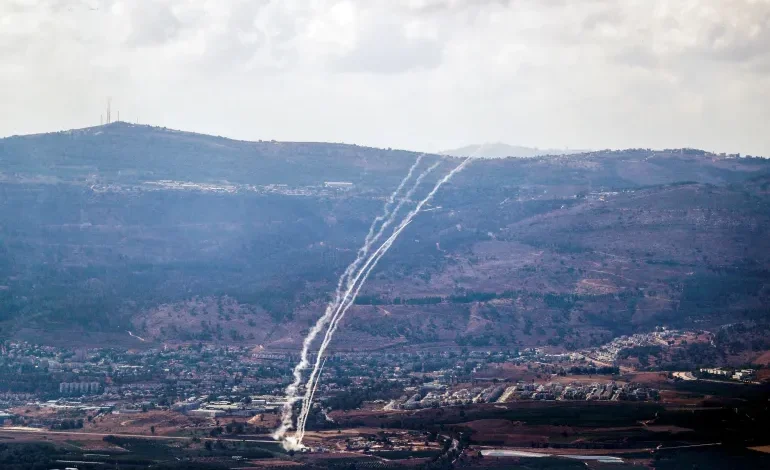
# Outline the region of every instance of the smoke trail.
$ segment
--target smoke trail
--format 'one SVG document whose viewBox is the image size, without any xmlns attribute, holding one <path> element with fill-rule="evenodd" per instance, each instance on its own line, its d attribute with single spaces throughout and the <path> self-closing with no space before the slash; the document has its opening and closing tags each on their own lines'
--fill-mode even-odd
<svg viewBox="0 0 770 470">
<path fill-rule="evenodd" d="M 345 312 L 354 301 L 362 284 L 365 279 L 359 284 L 358 288 L 354 289 L 355 285 L 359 280 L 364 272 L 368 273 L 371 269 L 373 260 L 379 260 L 383 251 L 390 247 L 392 243 L 405 227 L 405 224 L 403 227 L 399 226 L 389 238 L 375 252 L 367 261 L 364 266 L 353 280 L 353 282 L 346 293 L 345 298 L 338 308 L 331 320 L 331 323 L 326 332 L 324 340 L 318 354 L 322 354 L 331 339 L 330 335 L 331 325 L 336 324 L 335 320 L 339 315 L 339 311 Z M 297 420 L 297 432 L 295 432 L 295 437 L 304 435 L 304 430 L 307 417 L 311 403 L 313 394 L 310 390 L 315 390 L 320 377 L 318 372 L 319 368 L 317 360 L 307 382 L 301 410 Z M 351 292 L 354 292 L 354 296 L 350 297 Z"/>
<path fill-rule="evenodd" d="M 441 161 L 437 162 L 420 174 L 413 185 L 404 197 L 400 199 L 398 204 L 390 215 L 383 223 L 379 230 L 371 239 L 370 243 L 364 247 L 363 255 L 366 255 L 372 244 L 379 240 L 383 233 L 393 222 L 399 211 L 402 207 L 414 194 L 425 177 L 426 177 L 441 164 Z M 314 379 L 318 371 L 318 360 L 314 366 L 306 386 L 301 410 L 298 418 L 297 429 L 304 429 L 305 422 L 311 405 L 312 398 L 310 389 Z M 329 318 L 334 318 L 348 299 L 363 271 L 370 262 L 369 260 L 367 263 L 351 282 L 348 275 L 347 289 L 341 302 L 338 295 L 334 305 L 334 313 Z M 355 261 L 350 265 L 357 268 L 363 258 Z M 403 189 L 403 183 L 399 188 Z M 324 325 L 329 322 L 327 319 Z"/>
<path fill-rule="evenodd" d="M 354 281 L 358 281 L 362 274 L 365 272 L 367 278 L 369 273 L 376 263 L 395 240 L 407 225 L 402 226 L 398 226 L 394 232 L 369 259 Z M 298 448 L 302 447 L 301 441 L 304 436 L 304 432 L 308 413 L 313 393 L 309 395 L 307 393 L 303 399 L 303 405 L 297 420 L 297 430 L 292 438 L 292 440 Z M 306 390 L 311 389 L 316 390 L 320 377 L 316 372 L 319 363 L 316 362 L 315 366 L 308 379 L 306 386 Z M 335 332 L 337 323 L 334 318 L 327 331 L 326 336 L 319 351 L 319 356 L 325 350 L 331 340 L 332 330 L 332 324 Z M 354 292 L 353 297 L 342 306 L 341 315 L 343 315 L 354 301 L 365 279 L 363 279 Z"/>
<path fill-rule="evenodd" d="M 318 352 L 314 369 L 307 383 L 306 389 L 311 391 L 305 395 L 302 411 L 298 420 L 298 424 L 293 441 L 296 445 L 301 446 L 309 406 L 307 402 L 316 386 L 320 377 L 316 374 L 322 357 L 332 338 L 341 320 L 354 301 L 370 273 L 401 233 L 419 212 L 425 204 L 429 202 L 440 188 L 456 174 L 467 166 L 473 157 L 468 157 L 439 181 L 425 198 L 419 202 L 415 208 L 409 212 L 392 234 L 368 260 L 353 281 L 354 286 L 358 283 L 357 287 L 350 297 L 351 289 L 348 290 L 330 323 Z"/>
<path fill-rule="evenodd" d="M 334 304 L 337 309 L 339 304 L 344 281 L 347 281 L 346 287 L 350 287 L 350 277 L 361 262 L 367 255 L 372 245 L 378 241 L 387 227 L 390 226 L 401 208 L 406 201 L 410 199 L 423 179 L 435 169 L 441 162 L 437 162 L 422 173 L 418 177 L 414 184 L 404 197 L 400 198 L 399 202 L 394 209 L 390 208 L 396 197 L 401 191 L 423 158 L 424 154 L 420 154 L 412 166 L 405 177 L 395 191 L 390 195 L 383 208 L 383 214 L 375 218 L 370 227 L 363 246 L 359 250 L 356 258 L 348 267 L 339 280 Z M 377 233 L 374 233 L 377 223 L 384 220 L 384 221 Z"/>
<path fill-rule="evenodd" d="M 412 220 L 419 212 L 426 203 L 429 202 L 441 186 L 449 180 L 455 174 L 460 171 L 469 163 L 471 158 L 468 158 L 437 183 L 436 187 L 410 212 L 396 229 L 389 239 L 372 255 L 354 280 L 354 284 L 363 274 L 363 278 L 350 299 L 344 306 L 340 306 L 342 312 L 333 318 L 328 328 L 322 344 L 319 349 L 318 356 L 314 370 L 317 370 L 319 359 L 323 354 L 346 311 L 351 306 L 370 273 L 401 232 Z M 308 410 L 308 395 L 306 394 L 301 415 L 298 421 L 297 431 L 295 433 L 294 440 L 300 447 L 304 435 L 304 431 Z M 312 374 L 308 381 L 308 388 L 313 380 L 318 380 L 320 379 Z M 347 300 L 347 295 L 343 301 Z"/>
<path fill-rule="evenodd" d="M 389 218 L 385 220 L 377 233 L 367 248 L 367 253 L 372 244 L 379 240 L 386 229 L 394 222 L 397 215 L 405 203 L 409 202 L 416 191 L 424 179 L 426 177 L 436 169 L 441 163 L 441 161 L 435 163 L 420 174 L 413 185 L 403 198 L 401 198 Z M 348 281 L 348 287 L 350 287 L 350 281 Z"/>
<path fill-rule="evenodd" d="M 359 250 L 356 258 L 346 269 L 339 279 L 337 288 L 335 292 L 335 297 L 334 306 L 339 303 L 342 290 L 345 282 L 355 270 L 367 254 L 372 244 L 378 241 L 388 223 L 395 215 L 391 210 L 391 205 L 394 203 L 397 196 L 411 178 L 415 169 L 419 166 L 425 154 L 420 154 L 408 171 L 407 175 L 403 178 L 396 190 L 388 197 L 383 207 L 383 214 L 376 217 L 370 226 L 363 245 Z M 385 219 L 385 222 L 375 236 L 374 232 L 377 224 Z M 394 210 L 396 214 L 401 207 L 403 202 L 403 197 L 397 206 Z M 413 192 L 413 189 L 404 197 L 408 199 Z M 418 179 L 418 183 L 423 178 L 423 174 Z"/>
<path fill-rule="evenodd" d="M 383 214 L 376 217 L 370 226 L 363 245 L 359 250 L 355 259 L 348 266 L 340 277 L 335 294 L 334 306 L 339 303 L 342 290 L 345 282 L 355 270 L 366 255 L 371 247 L 371 245 L 377 241 L 383 232 L 382 226 L 375 236 L 374 231 L 378 223 L 391 217 L 391 206 L 394 202 L 397 196 L 411 178 L 415 170 L 421 162 L 425 155 L 424 153 L 419 155 L 408 171 L 407 175 L 403 178 L 399 185 L 388 198 L 383 207 Z M 395 209 L 395 213 L 401 208 L 401 202 Z M 406 195 L 407 199 L 411 192 Z"/>
<path fill-rule="evenodd" d="M 320 382 L 320 380 L 317 380 L 313 386 L 312 391 L 310 395 L 311 399 L 311 402 L 317 390 L 317 388 Z M 318 375 L 319 379 L 320 379 L 328 357 L 323 359 L 324 360 L 319 370 Z M 306 421 L 307 418 L 304 419 L 303 426 Z"/>
<path fill-rule="evenodd" d="M 302 380 L 302 371 L 306 369 L 310 363 L 308 358 L 309 350 L 315 338 L 324 326 L 328 323 L 340 301 L 343 288 L 350 276 L 367 254 L 372 244 L 378 240 L 384 228 L 380 229 L 376 236 L 373 236 L 377 223 L 392 216 L 391 207 L 396 198 L 421 162 L 425 154 L 420 154 L 396 189 L 386 201 L 383 207 L 383 214 L 375 218 L 370 227 L 363 246 L 359 250 L 356 259 L 350 264 L 339 278 L 334 301 L 328 305 L 323 315 L 316 323 L 303 341 L 300 361 L 293 370 L 293 380 L 286 390 L 286 401 L 282 409 L 282 417 L 281 424 L 273 434 L 275 440 L 281 439 L 292 426 L 292 416 L 293 406 L 297 399 L 297 392 Z"/>
<path fill-rule="evenodd" d="M 383 221 L 390 215 L 389 206 L 393 204 L 397 195 L 401 192 L 405 185 L 411 178 L 415 169 L 416 169 L 426 154 L 420 154 L 404 178 L 394 192 L 388 198 L 383 208 L 383 215 L 377 216 L 371 225 L 364 244 L 358 252 L 361 253 L 368 249 L 376 238 L 373 240 L 374 230 L 377 223 Z M 394 210 L 398 211 L 398 207 Z"/>
<path fill-rule="evenodd" d="M 334 302 L 330 303 L 324 314 L 318 321 L 305 340 L 303 346 L 300 363 L 294 368 L 294 383 L 287 388 L 287 401 L 284 406 L 281 426 L 274 432 L 273 437 L 277 439 L 281 439 L 292 426 L 293 405 L 298 399 L 296 395 L 301 379 L 301 372 L 309 366 L 308 354 L 312 342 L 320 331 L 338 311 L 344 282 L 348 280 L 346 287 L 350 289 L 350 276 L 367 254 L 372 244 L 379 240 L 386 228 L 391 225 L 398 212 L 405 202 L 412 196 L 423 179 L 438 166 L 440 162 L 435 163 L 419 176 L 410 190 L 399 202 L 395 209 L 391 212 L 390 207 L 407 182 L 422 159 L 423 155 L 419 155 L 415 163 L 397 189 L 391 194 L 383 209 L 385 216 L 379 216 L 374 220 L 370 229 L 371 234 L 379 220 L 386 219 L 377 233 L 372 236 L 367 235 L 364 246 L 359 250 L 359 255 L 348 267 L 339 280 Z M 305 400 L 303 404 L 303 411 L 309 405 L 306 398 L 309 391 L 306 384 Z M 303 422 L 306 418 L 307 410 L 299 416 L 304 416 Z M 314 368 L 314 374 L 317 373 L 317 364 Z"/>
</svg>

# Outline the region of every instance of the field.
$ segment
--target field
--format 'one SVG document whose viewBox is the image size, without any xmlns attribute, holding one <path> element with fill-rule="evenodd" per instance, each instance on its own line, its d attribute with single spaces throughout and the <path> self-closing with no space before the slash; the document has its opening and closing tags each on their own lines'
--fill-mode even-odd
<svg viewBox="0 0 770 470">
<path fill-rule="evenodd" d="M 468 405 L 410 411 L 382 409 L 382 404 L 367 403 L 359 409 L 329 413 L 334 422 L 328 429 L 309 429 L 305 441 L 312 453 L 286 453 L 268 434 L 276 423 L 276 414 L 245 418 L 192 418 L 176 412 L 156 410 L 129 414 L 72 415 L 72 419 L 83 419 L 83 429 L 54 430 L 47 428 L 0 427 L 0 443 L 9 455 L 21 455 L 17 449 L 47 458 L 46 463 L 87 462 L 77 468 L 98 468 L 117 464 L 122 468 L 419 468 L 424 469 L 441 468 L 452 462 L 469 468 L 587 468 L 680 468 L 676 465 L 698 465 L 702 468 L 724 468 L 727 456 L 760 469 L 770 461 L 767 400 L 769 388 L 761 386 L 697 381 L 675 382 L 658 373 L 639 373 L 623 376 L 623 380 L 642 382 L 661 388 L 661 402 L 529 401 Z M 55 420 L 57 412 L 42 408 L 13 410 L 29 419 Z M 612 377 L 582 377 L 582 380 L 604 380 Z M 714 456 L 704 461 L 702 454 Z"/>
</svg>

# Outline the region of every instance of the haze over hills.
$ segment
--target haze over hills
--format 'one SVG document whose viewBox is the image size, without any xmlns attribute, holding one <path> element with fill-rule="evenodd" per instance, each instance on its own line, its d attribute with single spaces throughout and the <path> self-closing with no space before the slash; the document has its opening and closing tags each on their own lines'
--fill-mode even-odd
<svg viewBox="0 0 770 470">
<path fill-rule="evenodd" d="M 341 270 L 352 260 L 384 198 L 394 189 L 418 155 L 412 152 L 323 143 L 247 142 L 117 122 L 108 126 L 0 140 L 0 337 L 37 340 L 137 345 L 128 330 L 149 341 L 224 341 L 295 350 L 307 325 L 319 316 Z M 660 325 L 704 327 L 763 317 L 770 302 L 770 162 L 764 159 L 727 157 L 690 149 L 662 150 L 631 149 L 549 157 L 477 160 L 438 193 L 429 211 L 419 215 L 379 265 L 332 343 L 335 350 L 370 349 L 399 345 L 515 347 L 551 344 L 569 349 L 600 344 L 622 334 L 647 331 Z M 444 157 L 442 166 L 427 178 L 419 195 L 460 160 Z M 443 157 L 427 156 L 421 169 Z M 351 182 L 343 187 L 328 182 Z"/>
<path fill-rule="evenodd" d="M 503 143 L 487 143 L 483 144 L 475 144 L 462 147 L 457 149 L 443 151 L 439 154 L 459 157 L 471 155 L 482 158 L 500 158 L 511 157 L 528 158 L 540 156 L 557 155 L 566 155 L 584 153 L 589 152 L 586 150 L 564 149 L 541 149 L 534 147 L 518 146 L 510 145 Z"/>
<path fill-rule="evenodd" d="M 770 158 L 770 121 L 770 0 L 654 2 L 503 0 L 124 1 L 0 0 L 0 317 L 0 469 L 262 470 L 575 470 L 770 469 Z"/>
</svg>

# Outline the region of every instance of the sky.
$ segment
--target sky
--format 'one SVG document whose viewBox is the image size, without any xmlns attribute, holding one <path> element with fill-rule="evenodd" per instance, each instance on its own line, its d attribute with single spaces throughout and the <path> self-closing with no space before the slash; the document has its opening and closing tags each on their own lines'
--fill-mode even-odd
<svg viewBox="0 0 770 470">
<path fill-rule="evenodd" d="M 112 97 L 113 120 L 119 111 L 122 120 L 250 140 L 323 141 L 433 151 L 489 141 L 541 147 L 594 149 L 640 147 L 665 148 L 689 147 L 770 157 L 770 0 L 119 0 L 0 0 L 0 136 L 52 131 L 98 125 L 108 97 Z"/>
</svg>

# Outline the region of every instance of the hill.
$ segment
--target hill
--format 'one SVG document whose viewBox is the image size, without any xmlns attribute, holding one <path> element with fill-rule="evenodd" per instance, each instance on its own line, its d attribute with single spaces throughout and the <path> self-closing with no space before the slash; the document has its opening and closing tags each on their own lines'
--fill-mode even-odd
<svg viewBox="0 0 770 470">
<path fill-rule="evenodd" d="M 373 218 L 416 158 L 414 152 L 325 143 L 247 142 L 150 127 L 117 123 L 90 129 L 1 139 L 0 149 L 0 337 L 50 342 L 136 344 L 128 331 L 149 341 L 233 341 L 292 349 L 321 310 L 341 271 L 354 256 Z M 429 211 L 418 216 L 377 268 L 334 342 L 336 349 L 377 348 L 393 345 L 515 347 L 550 343 L 571 348 L 600 343 L 617 335 L 648 330 L 659 324 L 703 327 L 766 317 L 770 296 L 770 194 L 770 161 L 753 158 L 734 158 L 691 149 L 662 150 L 632 149 L 543 158 L 477 160 L 440 191 Z M 427 155 L 421 169 L 438 160 L 443 164 L 425 180 L 425 189 L 459 160 Z"/>
<path fill-rule="evenodd" d="M 339 144 L 264 141 L 248 142 L 117 121 L 109 125 L 47 134 L 11 137 L 0 140 L 0 161 L 3 173 L 28 175 L 55 181 L 83 181 L 87 179 L 126 184 L 170 179 L 203 182 L 226 182 L 246 184 L 274 184 L 311 185 L 319 182 L 345 180 L 375 185 L 380 178 L 392 176 L 398 182 L 416 154 L 412 152 L 394 151 Z"/>
<path fill-rule="evenodd" d="M 443 155 L 463 157 L 471 155 L 482 158 L 504 158 L 509 157 L 528 158 L 540 156 L 577 154 L 587 152 L 583 150 L 557 149 L 542 149 L 531 147 L 509 145 L 502 143 L 489 143 L 485 144 L 477 144 L 465 146 L 457 149 L 447 150 L 439 153 Z"/>
</svg>

